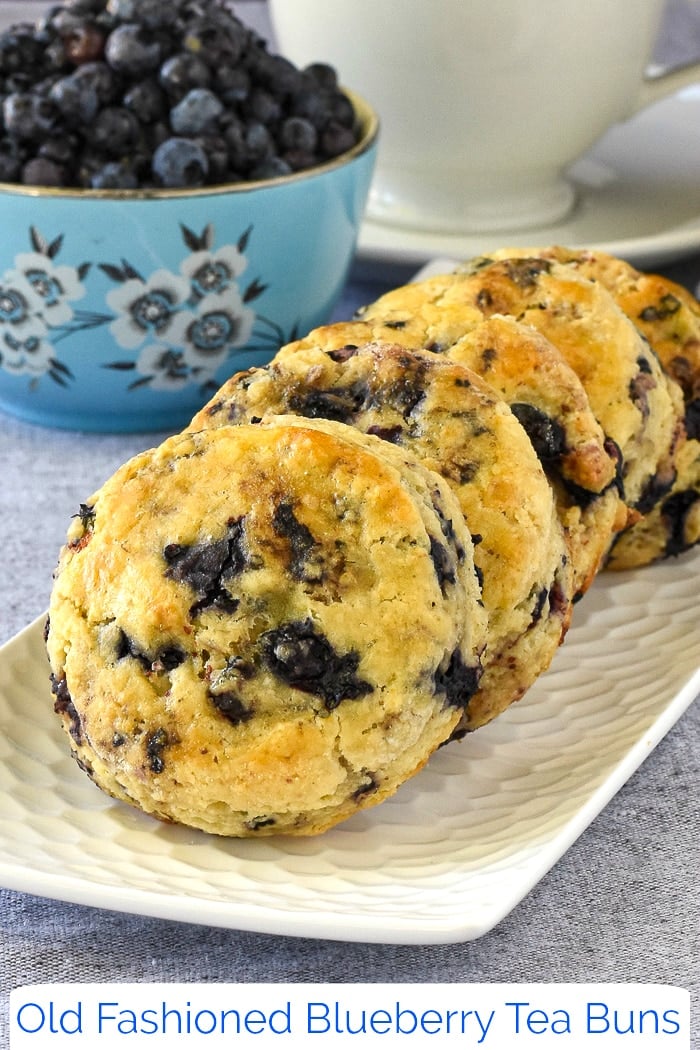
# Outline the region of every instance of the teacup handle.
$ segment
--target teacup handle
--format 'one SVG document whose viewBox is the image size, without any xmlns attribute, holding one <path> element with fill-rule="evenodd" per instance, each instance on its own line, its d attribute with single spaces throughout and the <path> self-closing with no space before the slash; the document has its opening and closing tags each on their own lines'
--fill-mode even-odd
<svg viewBox="0 0 700 1050">
<path fill-rule="evenodd" d="M 660 100 L 676 93 L 685 87 L 695 84 L 700 84 L 700 62 L 693 62 L 668 70 L 661 66 L 648 69 L 645 78 L 640 86 L 639 95 L 631 111 L 630 115 L 643 109 Z"/>
</svg>

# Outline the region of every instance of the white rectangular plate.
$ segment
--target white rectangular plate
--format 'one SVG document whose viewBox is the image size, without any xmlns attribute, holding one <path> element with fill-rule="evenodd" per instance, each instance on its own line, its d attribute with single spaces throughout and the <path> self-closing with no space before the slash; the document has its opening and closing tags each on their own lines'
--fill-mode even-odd
<svg viewBox="0 0 700 1050">
<path fill-rule="evenodd" d="M 634 572 L 601 575 L 575 611 L 573 625 L 552 666 L 521 701 L 488 727 L 444 749 L 392 799 L 353 818 L 319 838 L 304 839 L 226 840 L 159 823 L 103 795 L 74 764 L 53 707 L 39 620 L 0 649 L 0 885 L 67 901 L 208 925 L 302 936 L 394 943 L 437 943 L 473 939 L 485 933 L 509 913 L 578 837 L 700 692 L 700 628 L 697 612 L 700 549 L 678 559 Z"/>
</svg>

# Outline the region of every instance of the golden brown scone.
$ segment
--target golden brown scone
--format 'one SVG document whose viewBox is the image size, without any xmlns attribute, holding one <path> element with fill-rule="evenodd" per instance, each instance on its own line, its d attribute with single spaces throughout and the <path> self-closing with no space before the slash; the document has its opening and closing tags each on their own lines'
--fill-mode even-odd
<svg viewBox="0 0 700 1050">
<path fill-rule="evenodd" d="M 536 249 L 536 255 L 567 265 L 587 279 L 600 282 L 613 297 L 616 303 L 648 341 L 668 374 L 677 382 L 683 394 L 686 441 L 680 440 L 676 449 L 674 465 L 676 476 L 672 486 L 641 519 L 617 539 L 607 567 L 621 569 L 644 565 L 659 559 L 679 554 L 700 542 L 700 303 L 687 289 L 660 275 L 642 272 L 617 257 L 595 250 L 577 250 L 555 245 Z M 533 255 L 533 248 L 506 248 L 488 257 L 494 259 Z M 483 259 L 470 264 L 480 268 Z"/>
<path fill-rule="evenodd" d="M 453 294 L 454 275 L 437 276 L 391 291 L 361 311 L 365 330 L 350 324 L 320 328 L 295 346 L 317 341 L 330 349 L 347 341 L 360 340 L 365 333 L 391 332 L 401 345 L 420 346 L 463 364 L 480 374 L 506 400 L 526 430 L 554 488 L 559 516 L 566 530 L 574 576 L 574 591 L 578 597 L 587 590 L 610 546 L 612 536 L 627 523 L 627 511 L 621 500 L 618 475 L 620 455 L 614 442 L 608 441 L 592 411 L 582 382 L 557 348 L 538 331 L 507 316 L 484 319 L 481 309 Z"/>
<path fill-rule="evenodd" d="M 557 261 L 523 256 L 486 264 L 472 273 L 457 273 L 450 293 L 480 306 L 487 314 L 508 313 L 534 326 L 559 348 L 581 380 L 593 411 L 607 436 L 616 442 L 621 452 L 623 494 L 628 506 L 642 514 L 648 513 L 671 487 L 675 479 L 675 455 L 684 434 L 682 394 L 677 384 L 668 377 L 653 351 L 601 283 L 588 280 Z"/>
<path fill-rule="evenodd" d="M 454 731 L 479 680 L 486 629 L 471 539 L 452 491 L 441 478 L 399 449 L 340 424 L 294 418 L 179 435 L 129 461 L 84 505 L 70 529 L 53 586 L 47 642 L 58 711 L 80 765 L 107 793 L 163 819 L 228 836 L 317 833 L 392 794 Z"/>
<path fill-rule="evenodd" d="M 549 665 L 568 626 L 573 597 L 572 576 L 563 528 L 557 515 L 552 490 L 526 432 L 500 396 L 475 373 L 444 356 L 385 343 L 328 347 L 323 336 L 333 330 L 319 329 L 320 346 L 313 346 L 314 334 L 282 349 L 268 366 L 232 376 L 192 422 L 192 429 L 241 423 L 290 411 L 302 417 L 333 419 L 402 447 L 445 478 L 456 494 L 475 543 L 475 557 L 489 627 L 482 680 L 465 713 L 459 730 L 469 731 L 483 725 L 516 701 Z"/>
</svg>

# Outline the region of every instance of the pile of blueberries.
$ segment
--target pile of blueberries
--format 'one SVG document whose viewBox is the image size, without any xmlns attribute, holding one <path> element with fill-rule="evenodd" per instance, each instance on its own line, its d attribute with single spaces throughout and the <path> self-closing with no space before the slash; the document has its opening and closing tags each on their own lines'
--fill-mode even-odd
<svg viewBox="0 0 700 1050">
<path fill-rule="evenodd" d="M 349 99 L 339 89 L 336 71 L 323 61 L 301 69 L 268 49 L 265 41 L 237 18 L 222 0 L 64 0 L 36 24 L 21 23 L 0 34 L 0 182 L 38 186 L 104 189 L 187 188 L 271 178 L 314 167 L 349 150 L 358 140 L 356 115 Z"/>
</svg>

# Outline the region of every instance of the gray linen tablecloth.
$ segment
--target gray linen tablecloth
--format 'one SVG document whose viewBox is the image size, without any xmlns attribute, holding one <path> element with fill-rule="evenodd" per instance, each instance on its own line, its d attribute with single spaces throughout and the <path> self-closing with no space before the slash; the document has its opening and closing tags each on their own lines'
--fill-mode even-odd
<svg viewBox="0 0 700 1050">
<path fill-rule="evenodd" d="M 457 945 L 391 946 L 262 935 L 146 918 L 58 902 L 0 888 L 0 1046 L 7 1046 L 7 992 L 22 983 L 59 981 L 330 982 L 541 982 L 634 981 L 680 984 L 691 991 L 697 1026 L 700 989 L 698 942 L 700 887 L 698 796 L 700 705 L 692 706 L 620 792 L 523 902 L 491 932 L 477 941 Z M 46 608 L 57 552 L 75 508 L 126 458 L 160 439 L 160 435 L 103 436 L 45 430 L 0 413 L 0 642 L 6 640 Z M 411 272 L 398 266 L 368 271 L 358 262 L 335 316 L 348 317 L 357 305 L 406 280 Z M 700 277 L 700 256 L 665 267 L 662 271 L 693 288 Z"/>
</svg>

